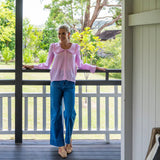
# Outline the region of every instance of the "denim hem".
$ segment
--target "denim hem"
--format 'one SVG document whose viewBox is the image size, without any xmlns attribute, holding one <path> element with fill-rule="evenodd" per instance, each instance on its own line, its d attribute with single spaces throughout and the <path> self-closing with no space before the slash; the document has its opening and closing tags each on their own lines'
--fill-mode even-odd
<svg viewBox="0 0 160 160">
<path fill-rule="evenodd" d="M 52 139 L 50 139 L 50 144 L 58 147 L 65 146 L 64 140 L 60 140 L 56 141 Z"/>
<path fill-rule="evenodd" d="M 66 139 L 68 140 L 65 140 L 66 145 L 67 144 L 70 144 L 70 140 Z"/>
</svg>

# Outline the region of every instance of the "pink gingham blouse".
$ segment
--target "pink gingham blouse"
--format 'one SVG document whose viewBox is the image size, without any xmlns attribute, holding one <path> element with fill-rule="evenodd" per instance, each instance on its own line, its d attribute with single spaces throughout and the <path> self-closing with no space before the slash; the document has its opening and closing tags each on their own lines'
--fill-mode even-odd
<svg viewBox="0 0 160 160">
<path fill-rule="evenodd" d="M 65 49 L 61 48 L 60 43 L 52 43 L 50 46 L 47 61 L 44 63 L 42 63 L 34 66 L 35 69 L 49 69 L 51 65 L 52 64 L 52 67 L 50 71 L 50 75 L 51 81 L 57 81 L 66 80 L 75 82 L 76 72 L 77 74 L 77 68 L 79 69 L 90 70 L 90 72 L 94 73 L 96 69 L 96 66 L 85 63 L 84 65 L 82 59 L 81 61 L 80 51 L 80 47 L 78 44 L 74 43 L 73 42 L 71 46 L 69 49 Z M 52 63 L 53 62 L 53 65 Z"/>
</svg>

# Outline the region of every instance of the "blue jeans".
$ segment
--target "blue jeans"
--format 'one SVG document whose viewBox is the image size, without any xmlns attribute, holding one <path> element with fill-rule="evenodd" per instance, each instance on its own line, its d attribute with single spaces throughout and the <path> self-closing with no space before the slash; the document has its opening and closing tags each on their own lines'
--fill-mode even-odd
<svg viewBox="0 0 160 160">
<path fill-rule="evenodd" d="M 51 119 L 50 138 L 50 144 L 58 147 L 63 146 L 66 144 L 70 144 L 71 134 L 72 136 L 73 127 L 76 115 L 75 108 L 74 110 L 75 98 L 75 83 L 70 81 L 64 80 L 62 81 L 52 81 L 50 87 L 51 108 Z M 64 96 L 64 102 L 65 108 L 64 115 L 66 131 L 65 138 L 65 143 L 64 140 L 63 124 L 62 119 L 62 99 Z"/>
</svg>

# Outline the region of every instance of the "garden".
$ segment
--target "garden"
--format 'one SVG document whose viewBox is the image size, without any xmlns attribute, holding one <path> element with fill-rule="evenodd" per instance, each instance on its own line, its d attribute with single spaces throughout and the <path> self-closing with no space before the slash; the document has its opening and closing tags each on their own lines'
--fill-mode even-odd
<svg viewBox="0 0 160 160">
<path fill-rule="evenodd" d="M 109 69 L 121 69 L 121 33 L 110 39 L 103 41 L 99 38 L 100 31 L 121 29 L 121 19 L 120 17 L 121 11 L 119 3 L 111 8 L 110 9 L 113 19 L 111 24 L 106 27 L 102 25 L 96 25 L 99 27 L 95 27 L 97 22 L 96 19 L 88 26 L 86 22 L 90 19 L 86 17 L 83 21 L 79 21 L 75 15 L 76 11 L 85 17 L 83 14 L 87 14 L 86 9 L 91 5 L 86 1 L 75 1 L 76 3 L 72 4 L 72 1 L 60 1 L 52 0 L 52 3 L 43 7 L 50 10 L 50 14 L 46 22 L 43 27 L 38 27 L 31 24 L 30 23 L 29 19 L 23 19 L 23 64 L 38 64 L 46 61 L 50 44 L 58 42 L 57 29 L 60 24 L 66 24 L 70 26 L 71 30 L 71 37 L 70 39 L 72 43 L 78 43 L 81 47 L 81 57 L 84 63 L 88 63 Z M 15 69 L 15 9 L 14 0 L 5 0 L 0 3 L 0 65 L 0 69 Z M 23 73 L 23 80 L 49 80 L 49 73 Z M 77 80 L 84 80 L 88 79 L 97 80 L 105 79 L 105 73 L 100 73 L 90 74 L 78 73 Z M 23 93 L 42 93 L 42 86 L 23 86 Z M 93 129 L 96 128 L 96 98 L 92 97 L 92 113 L 91 118 L 92 120 L 91 125 Z M 82 108 L 83 120 L 82 125 L 84 129 L 87 128 L 87 115 L 88 113 L 86 100 L 83 97 L 83 104 Z M 3 101 L 4 129 L 7 129 L 8 123 L 8 108 L 6 107 L 8 103 L 7 98 L 4 98 Z M 39 97 L 38 102 L 39 106 L 37 116 L 37 127 L 42 128 L 42 99 Z M 101 128 L 105 129 L 105 123 L 103 123 L 105 119 L 105 101 L 103 97 L 100 101 L 101 103 L 100 113 L 101 121 Z M 114 128 L 114 99 L 110 98 L 110 103 L 109 107 L 110 113 L 110 129 Z M 32 116 L 29 116 L 28 127 L 33 130 L 33 99 L 29 98 L 29 112 Z M 14 86 L 4 86 L 6 85 L 0 87 L 0 93 L 15 93 L 15 90 Z M 13 73 L 8 74 L 4 73 L 0 73 L 0 79 L 6 80 L 11 79 L 15 79 L 15 74 Z M 114 92 L 114 86 L 101 86 L 101 92 L 112 93 Z M 40 138 L 44 139 L 50 137 L 47 135 L 24 135 L 25 138 Z M 15 110 L 14 97 L 12 103 L 12 128 L 14 128 Z M 87 93 L 96 93 L 96 86 L 87 86 Z M 118 102 L 119 109 L 118 112 L 119 122 L 121 115 L 121 100 L 119 97 Z M 122 74 L 112 74 L 109 78 L 116 79 L 120 79 Z M 88 137 L 95 139 L 104 138 L 104 136 L 96 135 L 89 135 Z M 86 135 L 72 135 L 78 139 L 86 138 Z M 50 117 L 51 116 L 47 115 L 47 127 L 49 130 Z M 4 139 L 9 137 L 12 139 L 14 135 L 2 135 Z M 76 103 L 75 108 L 78 114 L 78 100 L 76 97 Z M 47 114 L 49 114 L 49 98 L 47 101 Z M 82 86 L 82 92 L 86 94 L 86 86 Z M 78 128 L 78 119 L 76 119 L 75 125 L 75 129 Z M 121 88 L 119 85 L 118 90 L 121 94 Z M 64 10 L 64 6 L 71 9 Z M 47 86 L 47 93 L 49 93 L 49 86 Z M 78 86 L 76 86 L 76 93 L 78 93 Z M 120 138 L 120 135 L 113 137 L 116 138 Z M 119 130 L 121 124 L 118 124 Z M 65 14 L 61 13 L 62 9 Z"/>
</svg>

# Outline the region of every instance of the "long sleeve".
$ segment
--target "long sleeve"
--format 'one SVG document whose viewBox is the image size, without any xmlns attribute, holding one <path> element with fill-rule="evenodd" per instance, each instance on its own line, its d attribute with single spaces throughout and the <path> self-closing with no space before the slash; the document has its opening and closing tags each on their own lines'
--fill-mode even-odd
<svg viewBox="0 0 160 160">
<path fill-rule="evenodd" d="M 81 61 L 80 51 L 80 47 L 78 44 L 76 47 L 76 63 L 78 67 L 78 69 L 86 70 L 90 70 L 90 72 L 94 73 L 96 69 L 96 66 L 94 65 L 87 64 L 86 62 L 84 65 L 82 59 Z"/>
<path fill-rule="evenodd" d="M 41 63 L 37 65 L 34 65 L 34 68 L 37 69 L 49 69 L 52 63 L 54 57 L 53 48 L 54 44 L 53 42 L 50 46 L 48 55 L 47 59 L 45 63 Z"/>
</svg>

